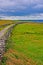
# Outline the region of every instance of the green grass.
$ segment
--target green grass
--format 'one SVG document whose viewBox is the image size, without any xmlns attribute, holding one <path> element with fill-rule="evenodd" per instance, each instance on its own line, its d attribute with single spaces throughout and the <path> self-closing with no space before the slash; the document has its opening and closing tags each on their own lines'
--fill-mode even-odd
<svg viewBox="0 0 43 65">
<path fill-rule="evenodd" d="M 0 29 L 0 31 L 4 29 L 6 26 L 1 26 Z"/>
<path fill-rule="evenodd" d="M 6 20 L 0 20 L 0 31 L 6 27 L 7 26 L 9 25 L 7 24 L 11 24 L 15 22 L 16 21 Z"/>
<path fill-rule="evenodd" d="M 8 24 L 11 24 L 15 22 L 11 20 L 10 20 L 0 20 L 0 26 Z"/>
<path fill-rule="evenodd" d="M 9 41 L 7 41 L 8 45 L 7 43 L 7 48 L 10 49 L 16 50 L 18 53 L 22 53 L 23 54 L 28 58 L 34 59 L 33 60 L 38 62 L 38 64 L 36 65 L 40 65 L 43 64 L 43 22 L 42 24 L 40 23 L 23 23 L 25 24 L 20 24 L 13 28 L 15 29 L 12 30 L 11 37 L 10 36 Z"/>
</svg>

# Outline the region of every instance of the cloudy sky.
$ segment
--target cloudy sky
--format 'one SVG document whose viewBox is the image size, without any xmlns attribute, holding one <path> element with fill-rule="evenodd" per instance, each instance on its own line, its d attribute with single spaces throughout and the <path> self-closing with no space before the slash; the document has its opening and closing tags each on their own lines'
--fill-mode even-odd
<svg viewBox="0 0 43 65">
<path fill-rule="evenodd" d="M 6 18 L 11 19 L 13 19 L 11 18 L 16 19 L 43 19 L 43 0 L 0 0 L 0 18 L 6 19 L 4 18 L 8 19 Z"/>
</svg>

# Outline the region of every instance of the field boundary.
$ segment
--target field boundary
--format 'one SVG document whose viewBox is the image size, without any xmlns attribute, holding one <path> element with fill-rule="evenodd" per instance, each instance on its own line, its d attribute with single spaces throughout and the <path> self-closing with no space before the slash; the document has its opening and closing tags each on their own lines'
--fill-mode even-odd
<svg viewBox="0 0 43 65">
<path fill-rule="evenodd" d="M 14 26 L 19 25 L 17 24 L 29 23 L 27 22 L 18 22 L 14 24 L 12 24 L 8 26 L 2 30 L 0 32 L 0 62 L 2 59 L 3 55 L 5 51 L 5 47 L 6 41 L 8 38 L 9 36 L 10 38 L 10 34 Z"/>
</svg>

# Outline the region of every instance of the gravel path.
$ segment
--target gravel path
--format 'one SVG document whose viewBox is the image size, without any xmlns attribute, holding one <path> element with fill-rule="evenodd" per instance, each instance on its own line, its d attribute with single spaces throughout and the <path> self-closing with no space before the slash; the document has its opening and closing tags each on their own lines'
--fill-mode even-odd
<svg viewBox="0 0 43 65">
<path fill-rule="evenodd" d="M 14 25 L 15 27 L 15 24 L 14 24 L 12 24 L 8 26 L 7 27 L 0 31 L 0 62 L 2 58 L 5 51 L 5 42 L 9 36 L 11 31 Z"/>
<path fill-rule="evenodd" d="M 16 24 L 12 24 L 8 26 L 2 30 L 0 32 L 0 62 L 2 58 L 5 51 L 5 42 L 8 38 L 11 32 L 13 27 L 19 24 L 27 23 L 29 22 L 17 22 Z"/>
</svg>

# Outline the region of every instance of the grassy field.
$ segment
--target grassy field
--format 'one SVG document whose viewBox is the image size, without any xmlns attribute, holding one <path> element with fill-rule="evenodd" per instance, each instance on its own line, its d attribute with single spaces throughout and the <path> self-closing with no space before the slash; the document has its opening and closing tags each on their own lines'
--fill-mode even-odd
<svg viewBox="0 0 43 65">
<path fill-rule="evenodd" d="M 11 20 L 0 20 L 0 26 L 3 25 L 15 23 Z"/>
<path fill-rule="evenodd" d="M 14 21 L 8 20 L 0 20 L 0 30 L 4 29 L 7 25 L 14 23 Z"/>
<path fill-rule="evenodd" d="M 6 27 L 7 26 L 1 26 L 0 29 L 0 31 Z"/>
<path fill-rule="evenodd" d="M 19 24 L 15 27 L 13 29 L 10 37 L 7 42 L 6 47 L 6 51 L 3 58 L 2 63 L 2 65 L 43 65 L 43 22 L 42 24 L 40 23 L 25 23 L 23 24 Z"/>
</svg>

